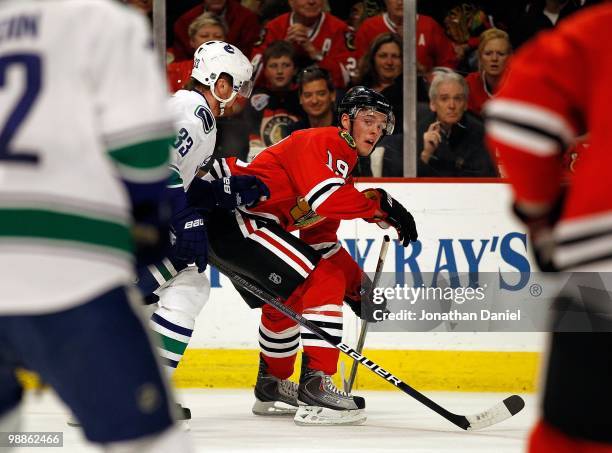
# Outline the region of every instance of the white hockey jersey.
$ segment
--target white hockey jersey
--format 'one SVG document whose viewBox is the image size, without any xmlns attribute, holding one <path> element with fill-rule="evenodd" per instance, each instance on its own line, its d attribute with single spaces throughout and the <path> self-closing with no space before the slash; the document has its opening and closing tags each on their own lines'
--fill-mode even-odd
<svg viewBox="0 0 612 453">
<path fill-rule="evenodd" d="M 196 91 L 180 90 L 170 99 L 170 107 L 177 130 L 177 135 L 170 158 L 170 167 L 172 171 L 170 187 L 174 188 L 182 186 L 186 192 L 200 167 L 204 165 L 211 157 L 215 148 L 217 128 L 214 116 L 203 95 Z"/>
<path fill-rule="evenodd" d="M 152 48 L 152 41 L 145 18 L 114 2 L 103 0 L 0 1 L 0 279 L 1 283 L 0 314 L 48 313 L 75 306 L 116 286 L 130 282 L 133 278 L 129 199 L 120 178 L 140 184 L 167 179 L 168 138 L 175 133 L 168 110 L 166 85 Z"/>
</svg>

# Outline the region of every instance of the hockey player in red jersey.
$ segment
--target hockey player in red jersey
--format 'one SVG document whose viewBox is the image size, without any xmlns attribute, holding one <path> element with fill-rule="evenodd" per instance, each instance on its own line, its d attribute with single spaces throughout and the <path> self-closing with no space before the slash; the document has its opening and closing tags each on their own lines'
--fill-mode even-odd
<svg viewBox="0 0 612 453">
<path fill-rule="evenodd" d="M 323 0 L 289 0 L 292 12 L 284 14 L 268 22 L 262 30 L 259 41 L 255 43 L 252 55 L 252 61 L 258 76 L 261 69 L 261 62 L 264 51 L 273 42 L 279 40 L 287 40 L 295 46 L 298 62 L 298 66 L 302 68 L 314 64 L 326 69 L 331 73 L 335 86 L 341 88 L 346 87 L 350 80 L 350 76 L 356 67 L 356 61 L 353 54 L 354 48 L 354 38 L 353 33 L 345 22 L 330 14 L 323 11 Z"/>
<path fill-rule="evenodd" d="M 536 258 L 542 270 L 577 270 L 571 277 L 580 279 L 596 277 L 606 286 L 605 290 L 581 291 L 580 298 L 566 296 L 565 303 L 576 301 L 591 311 L 590 316 L 603 322 L 610 319 L 610 271 L 612 267 L 612 153 L 612 124 L 608 112 L 612 95 L 612 4 L 587 9 L 562 23 L 553 31 L 542 34 L 519 51 L 510 66 L 508 82 L 497 97 L 485 108 L 490 149 L 497 151 L 515 193 L 515 211 L 527 225 Z M 543 400 L 543 414 L 530 439 L 530 453 L 595 453 L 612 452 L 612 421 L 609 412 L 612 402 L 612 363 L 610 359 L 612 340 L 610 330 L 600 333 L 553 333 Z M 563 186 L 564 176 L 563 153 L 576 137 L 586 130 L 590 132 L 590 147 L 567 186 Z"/>
<path fill-rule="evenodd" d="M 394 226 L 404 247 L 418 238 L 413 218 L 404 207 L 381 189 L 371 189 L 362 194 L 353 185 L 351 175 L 359 156 L 368 156 L 382 136 L 392 132 L 394 121 L 391 106 L 381 94 L 364 87 L 354 87 L 344 96 L 338 107 L 340 127 L 316 128 L 298 131 L 262 152 L 249 164 L 234 160 L 216 162 L 211 171 L 213 177 L 225 177 L 231 174 L 256 175 L 270 188 L 270 198 L 251 209 L 240 208 L 234 213 L 220 212 L 210 217 L 209 230 L 210 252 L 224 264 L 284 300 L 291 308 L 336 337 L 342 336 L 342 301 L 346 301 L 359 313 L 363 273 L 338 241 L 336 232 L 341 220 L 362 218 L 370 222 L 384 222 Z M 276 403 L 280 402 L 299 407 L 294 419 L 299 424 L 356 424 L 365 421 L 364 399 L 338 391 L 330 379 L 336 373 L 339 351 L 272 308 L 263 306 L 259 333 L 261 352 L 260 368 L 255 390 L 256 402 L 252 410 L 259 415 L 273 415 L 281 412 Z M 292 373 L 301 337 L 303 349 L 302 369 L 299 386 L 287 380 Z M 262 305 L 245 295 L 246 302 L 253 307 Z M 300 240 L 289 232 L 300 229 Z"/>
</svg>

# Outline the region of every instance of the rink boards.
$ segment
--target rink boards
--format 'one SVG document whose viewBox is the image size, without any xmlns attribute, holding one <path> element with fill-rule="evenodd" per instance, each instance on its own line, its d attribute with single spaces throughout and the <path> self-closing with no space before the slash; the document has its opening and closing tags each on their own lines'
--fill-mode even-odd
<svg viewBox="0 0 612 453">
<path fill-rule="evenodd" d="M 452 262 L 461 273 L 475 268 L 480 272 L 514 271 L 527 272 L 533 271 L 532 261 L 526 250 L 524 229 L 509 213 L 511 195 L 507 185 L 490 181 L 486 183 L 424 183 L 413 180 L 407 183 L 371 182 L 358 184 L 358 188 L 382 187 L 403 203 L 414 216 L 419 230 L 419 253 L 414 256 L 415 248 L 404 249 L 395 244 L 390 247 L 384 271 L 399 274 L 419 271 L 427 274 Z M 539 333 L 454 332 L 441 326 L 433 332 L 374 332 L 367 335 L 366 355 L 390 371 L 419 389 L 438 390 L 531 392 L 535 389 L 541 353 L 546 335 Z M 211 297 L 197 321 L 193 338 L 175 377 L 176 386 L 183 388 L 237 388 L 253 386 L 257 369 L 259 311 L 249 309 L 224 277 L 209 268 L 207 272 L 212 284 Z M 384 231 L 363 221 L 345 221 L 338 232 L 341 242 L 367 271 L 374 271 Z M 345 306 L 343 341 L 355 345 L 359 329 L 356 316 Z M 390 385 L 371 372 L 365 370 L 358 375 L 357 389 L 389 389 Z M 478 262 L 473 260 L 481 252 Z M 345 368 L 351 369 L 347 359 Z M 470 246 L 474 253 L 467 253 Z"/>
</svg>

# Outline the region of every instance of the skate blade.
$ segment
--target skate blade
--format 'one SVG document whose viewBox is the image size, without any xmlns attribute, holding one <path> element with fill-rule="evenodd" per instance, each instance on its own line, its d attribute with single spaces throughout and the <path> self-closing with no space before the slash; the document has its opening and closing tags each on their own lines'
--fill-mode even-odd
<svg viewBox="0 0 612 453">
<path fill-rule="evenodd" d="M 80 428 L 81 426 L 80 422 L 73 418 L 66 420 L 67 425 L 71 427 Z"/>
<path fill-rule="evenodd" d="M 264 402 L 256 398 L 256 400 L 252 408 L 253 414 L 260 416 L 294 416 L 298 408 L 282 402 L 278 401 L 268 402 Z"/>
<path fill-rule="evenodd" d="M 300 406 L 295 415 L 294 420 L 295 424 L 300 426 L 323 425 L 359 425 L 364 423 L 368 419 L 363 409 L 349 410 L 335 410 L 327 408 L 314 406 Z"/>
</svg>

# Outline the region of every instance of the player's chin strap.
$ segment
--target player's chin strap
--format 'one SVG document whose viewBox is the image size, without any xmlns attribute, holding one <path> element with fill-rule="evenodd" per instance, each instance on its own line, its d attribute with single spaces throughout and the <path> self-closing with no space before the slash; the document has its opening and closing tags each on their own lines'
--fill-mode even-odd
<svg viewBox="0 0 612 453">
<path fill-rule="evenodd" d="M 211 91 L 211 92 L 214 98 L 219 102 L 220 112 L 220 116 L 223 116 L 224 114 L 225 105 L 230 102 L 236 97 L 237 93 L 236 91 L 232 91 L 232 93 L 228 99 L 223 99 L 221 98 L 217 95 L 215 90 L 216 82 L 212 84 Z"/>
</svg>

